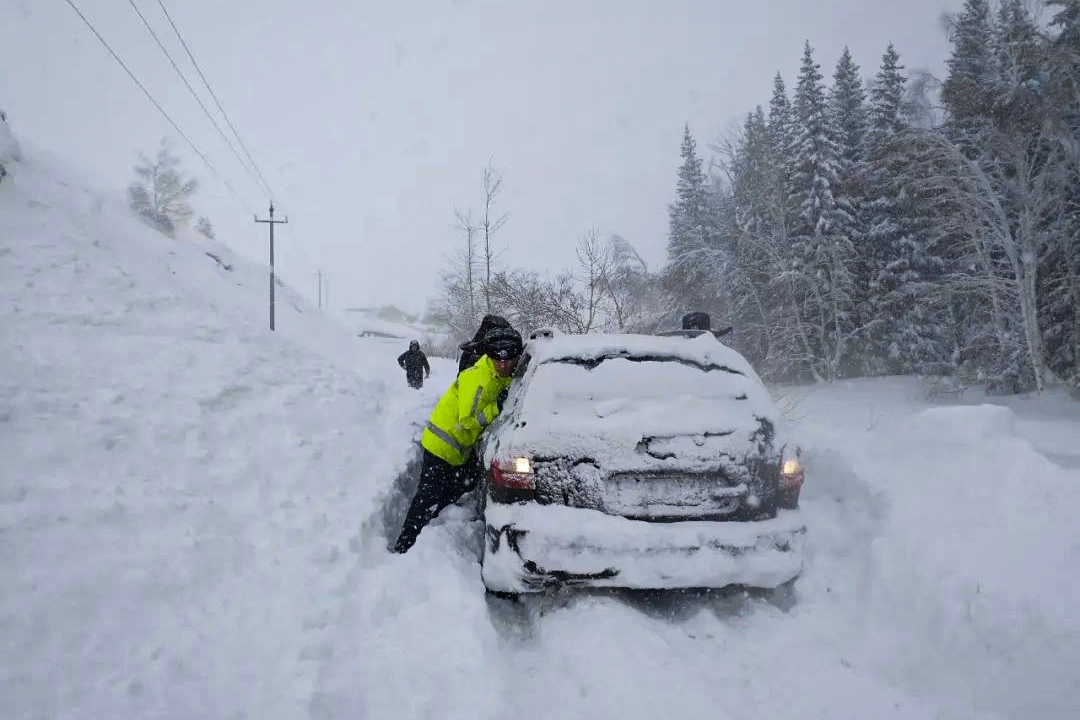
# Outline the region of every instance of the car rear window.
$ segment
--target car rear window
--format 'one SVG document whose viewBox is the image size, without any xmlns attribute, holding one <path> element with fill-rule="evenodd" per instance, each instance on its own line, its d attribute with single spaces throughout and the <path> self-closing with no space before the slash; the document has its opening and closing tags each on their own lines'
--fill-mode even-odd
<svg viewBox="0 0 1080 720">
<path fill-rule="evenodd" d="M 709 362 L 704 362 L 693 359 L 676 356 L 654 354 L 656 355 L 622 353 L 613 353 L 587 357 L 570 357 L 552 358 L 545 361 L 547 363 L 554 363 L 578 365 L 591 370 L 606 362 L 617 360 L 624 360 L 637 363 L 675 363 L 689 366 L 705 372 L 717 371 L 743 375 L 741 371 L 726 365 Z"/>
<path fill-rule="evenodd" d="M 760 427 L 762 418 L 775 423 L 777 412 L 767 389 L 749 367 L 730 368 L 704 357 L 657 356 L 655 349 L 637 353 L 622 349 L 583 356 L 551 356 L 532 359 L 536 363 L 516 399 L 516 424 L 523 442 L 537 447 L 555 441 L 564 452 L 566 442 L 592 458 L 604 454 L 606 445 L 651 436 L 695 435 L 704 443 L 708 436 L 735 435 L 744 440 Z"/>
<path fill-rule="evenodd" d="M 675 400 L 688 405 L 713 405 L 718 401 L 746 400 L 765 391 L 755 381 L 736 370 L 717 364 L 705 364 L 684 358 L 635 355 L 609 356 L 588 359 L 568 358 L 547 359 L 538 367 L 529 384 L 526 403 L 530 406 L 548 406 L 559 412 L 587 412 L 603 416 L 604 403 L 667 402 Z"/>
</svg>

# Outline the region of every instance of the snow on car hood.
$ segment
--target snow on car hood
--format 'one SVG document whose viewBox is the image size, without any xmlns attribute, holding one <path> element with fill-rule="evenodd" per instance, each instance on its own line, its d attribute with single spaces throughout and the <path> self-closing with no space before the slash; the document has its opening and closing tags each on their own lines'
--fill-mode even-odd
<svg viewBox="0 0 1080 720">
<path fill-rule="evenodd" d="M 777 411 L 763 384 L 742 356 L 710 337 L 680 338 L 599 335 L 553 338 L 534 351 L 532 362 L 538 364 L 520 398 L 509 451 L 545 455 L 589 457 L 613 469 L 621 464 L 657 461 L 699 460 L 725 454 L 741 458 L 750 448 L 750 437 L 761 428 L 760 417 L 777 424 Z"/>
</svg>

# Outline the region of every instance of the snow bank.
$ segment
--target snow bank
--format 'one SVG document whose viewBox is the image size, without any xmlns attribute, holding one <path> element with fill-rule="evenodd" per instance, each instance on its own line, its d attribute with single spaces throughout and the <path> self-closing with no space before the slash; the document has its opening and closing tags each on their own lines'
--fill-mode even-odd
<svg viewBox="0 0 1080 720">
<path fill-rule="evenodd" d="M 1080 472 L 1051 461 L 1024 435 L 1016 412 L 1003 404 L 924 408 L 914 383 L 905 383 L 910 393 L 883 400 L 892 389 L 866 381 L 809 393 L 799 404 L 801 440 L 811 448 L 804 504 L 810 530 L 811 558 L 801 594 L 804 617 L 835 612 L 839 633 L 832 639 L 852 660 L 893 679 L 899 686 L 929 692 L 955 711 L 968 707 L 1010 716 L 1074 717 L 1080 705 L 1080 612 L 1073 600 L 1080 595 L 1080 541 L 1075 520 L 1080 508 Z M 1080 411 L 1074 406 L 1068 419 L 1073 438 L 1080 437 Z"/>
<path fill-rule="evenodd" d="M 337 603 L 334 594 L 349 574 L 360 523 L 373 512 L 383 479 L 393 477 L 408 459 L 411 430 L 397 421 L 421 414 L 434 393 L 408 391 L 392 350 L 364 347 L 282 285 L 278 291 L 277 333 L 268 331 L 265 268 L 238 259 L 219 243 L 182 243 L 160 235 L 129 217 L 122 204 L 94 192 L 41 153 L 30 152 L 0 216 L 0 433 L 0 636 L 0 717 L 304 718 L 323 659 L 321 653 Z M 453 372 L 448 362 L 432 374 Z"/>
<path fill-rule="evenodd" d="M 918 413 L 913 419 L 912 432 L 920 439 L 931 437 L 946 441 L 967 449 L 986 441 L 1008 437 L 1015 434 L 1015 413 L 1007 407 L 985 404 L 976 406 L 929 408 Z"/>
</svg>

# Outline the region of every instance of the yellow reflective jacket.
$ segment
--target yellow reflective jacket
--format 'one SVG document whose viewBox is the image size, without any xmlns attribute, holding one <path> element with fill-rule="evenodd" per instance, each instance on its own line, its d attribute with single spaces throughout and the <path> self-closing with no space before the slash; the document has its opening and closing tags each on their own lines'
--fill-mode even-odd
<svg viewBox="0 0 1080 720">
<path fill-rule="evenodd" d="M 469 457 L 482 432 L 500 412 L 495 399 L 510 385 L 511 377 L 498 377 L 491 358 L 485 354 L 472 366 L 461 372 L 455 381 L 438 402 L 430 417 L 422 436 L 421 443 L 424 448 L 438 457 L 455 466 L 463 465 Z"/>
</svg>

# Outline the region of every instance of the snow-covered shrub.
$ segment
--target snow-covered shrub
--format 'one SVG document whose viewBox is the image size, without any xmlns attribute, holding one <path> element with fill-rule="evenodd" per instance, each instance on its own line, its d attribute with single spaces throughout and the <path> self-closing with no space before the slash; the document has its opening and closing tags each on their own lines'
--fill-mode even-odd
<svg viewBox="0 0 1080 720">
<path fill-rule="evenodd" d="M 130 206 L 133 211 L 150 225 L 167 235 L 172 236 L 177 226 L 186 224 L 193 212 L 189 200 L 199 185 L 195 179 L 185 177 L 180 171 L 180 158 L 172 153 L 167 138 L 163 138 L 155 158 L 151 159 L 140 153 L 139 161 L 135 167 L 136 179 L 128 188 Z"/>
</svg>

